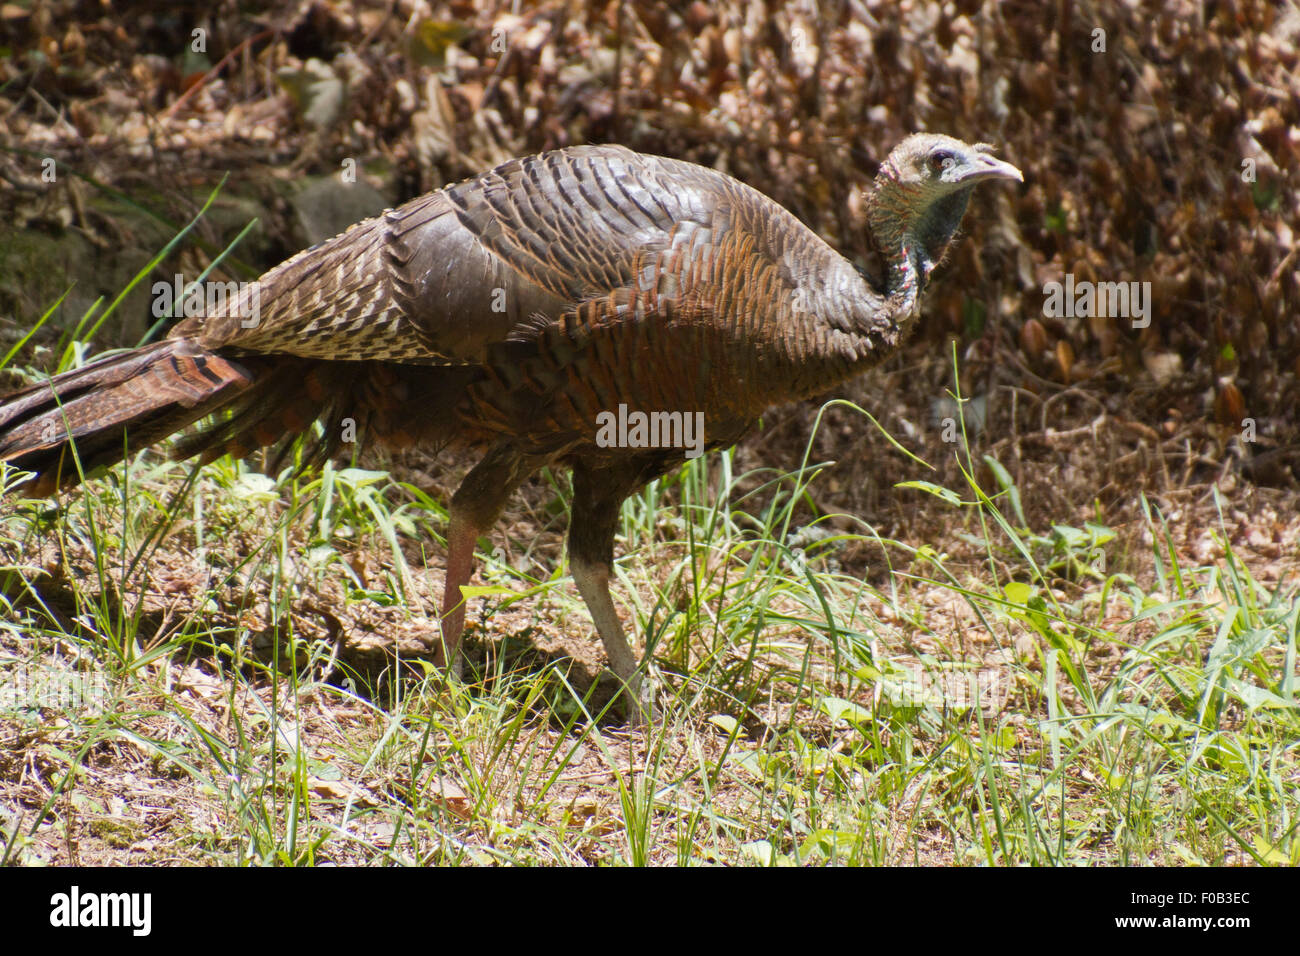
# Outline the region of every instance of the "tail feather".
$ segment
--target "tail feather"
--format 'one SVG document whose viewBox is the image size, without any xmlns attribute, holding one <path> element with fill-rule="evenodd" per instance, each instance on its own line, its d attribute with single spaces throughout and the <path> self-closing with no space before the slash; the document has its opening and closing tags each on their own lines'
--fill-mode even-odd
<svg viewBox="0 0 1300 956">
<path fill-rule="evenodd" d="M 206 349 L 192 338 L 167 339 L 141 349 L 105 355 L 87 365 L 0 398 L 0 461 L 35 475 L 21 487 L 25 494 L 44 496 L 79 483 L 83 476 L 209 417 L 209 423 L 177 440 L 171 454 L 180 459 L 199 456 L 204 464 L 228 453 L 239 459 L 262 447 L 276 446 L 269 468 L 277 471 L 294 439 L 319 421 L 324 429 L 306 452 L 303 465 L 317 463 L 335 452 L 342 441 L 356 441 L 366 434 L 393 446 L 420 440 L 439 446 L 454 437 L 456 420 L 451 411 L 478 371 L 472 368 L 450 368 L 432 377 L 424 366 L 390 366 L 379 363 L 326 361 L 283 354 L 231 353 Z"/>
<path fill-rule="evenodd" d="M 182 438 L 173 450 L 177 458 L 187 458 L 198 454 L 205 465 L 226 453 L 236 458 L 245 457 L 257 449 L 280 444 L 270 470 L 277 470 L 292 438 L 304 432 L 319 418 L 325 420 L 324 437 L 309 450 L 308 461 L 317 461 L 331 454 L 338 446 L 342 431 L 335 423 L 343 415 L 344 397 L 349 395 L 360 366 L 355 363 L 329 363 L 282 358 L 301 367 L 294 369 L 279 368 L 276 374 L 259 375 L 253 386 L 236 396 L 222 409 L 226 416 L 197 433 Z"/>
<path fill-rule="evenodd" d="M 170 339 L 135 351 L 110 354 L 82 367 L 0 398 L 0 461 L 36 474 L 25 490 L 40 495 L 79 483 L 82 473 L 122 460 L 129 444 L 138 449 L 159 440 L 226 406 L 256 382 L 253 374 L 238 362 L 202 348 L 188 339 Z"/>
</svg>

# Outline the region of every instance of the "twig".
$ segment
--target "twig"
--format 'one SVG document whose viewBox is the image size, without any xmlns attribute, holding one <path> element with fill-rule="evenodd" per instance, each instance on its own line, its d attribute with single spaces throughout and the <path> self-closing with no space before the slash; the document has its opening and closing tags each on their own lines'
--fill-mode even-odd
<svg viewBox="0 0 1300 956">
<path fill-rule="evenodd" d="M 198 80 L 182 93 L 162 115 L 162 120 L 166 122 L 171 120 L 182 105 L 199 89 L 215 78 L 218 73 L 237 55 L 252 44 L 273 35 L 275 31 L 269 28 L 247 38 L 233 48 L 213 67 Z"/>
</svg>

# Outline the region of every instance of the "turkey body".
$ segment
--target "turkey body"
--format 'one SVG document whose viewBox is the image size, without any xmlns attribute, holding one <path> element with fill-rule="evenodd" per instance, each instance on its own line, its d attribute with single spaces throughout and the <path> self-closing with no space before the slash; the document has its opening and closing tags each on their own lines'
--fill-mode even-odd
<svg viewBox="0 0 1300 956">
<path fill-rule="evenodd" d="M 836 325 L 851 330 L 852 305 L 877 311 L 882 300 L 850 264 L 775 202 L 730 177 L 689 163 L 638 154 L 620 147 L 579 147 L 522 159 L 407 204 L 291 259 L 261 279 L 261 313 L 252 329 L 246 315 L 187 320 L 170 335 L 208 349 L 358 363 L 328 374 L 351 377 L 351 408 L 379 439 L 487 444 L 507 439 L 523 454 L 555 460 L 622 460 L 628 450 L 597 444 L 597 416 L 620 406 L 643 412 L 703 413 L 710 448 L 733 443 L 772 404 L 825 391 L 859 357 L 846 336 L 834 343 Z M 679 449 L 646 458 L 682 459 Z"/>
<path fill-rule="evenodd" d="M 1020 173 L 957 140 L 930 138 L 971 152 L 977 172 L 934 195 L 900 193 L 894 200 L 919 206 L 912 223 L 882 200 L 877 233 L 899 230 L 893 272 L 873 284 L 777 203 L 724 174 L 677 160 L 641 155 L 620 147 L 577 147 L 520 159 L 387 212 L 272 269 L 224 311 L 180 322 L 164 342 L 106 357 L 0 400 L 0 459 L 36 474 L 31 487 L 46 493 L 123 456 L 123 435 L 137 449 L 217 412 L 208 427 L 179 441 L 177 455 L 238 455 L 291 438 L 319 419 L 330 447 L 352 435 L 390 445 L 463 446 L 482 453 L 451 501 L 440 657 L 456 669 L 465 609 L 459 590 L 471 577 L 475 541 L 489 531 L 517 486 L 544 465 L 563 464 L 573 470 L 574 488 L 568 547 L 573 575 L 627 694 L 632 719 L 645 713 L 640 674 L 609 595 L 615 525 L 624 498 L 701 450 L 732 445 L 770 406 L 823 392 L 885 356 L 908 330 L 924 280 L 960 219 L 975 180 Z M 930 165 L 908 164 L 898 188 L 940 176 L 934 142 L 915 151 Z M 610 429 L 639 417 L 655 429 Z"/>
</svg>

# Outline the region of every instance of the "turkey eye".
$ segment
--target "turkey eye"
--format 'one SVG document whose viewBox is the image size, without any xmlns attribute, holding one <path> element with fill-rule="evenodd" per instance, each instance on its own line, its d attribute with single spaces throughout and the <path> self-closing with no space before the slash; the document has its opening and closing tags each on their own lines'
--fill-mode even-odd
<svg viewBox="0 0 1300 956">
<path fill-rule="evenodd" d="M 930 155 L 930 167 L 934 173 L 939 174 L 952 166 L 955 162 L 955 157 L 951 153 L 944 151 L 940 151 Z"/>
</svg>

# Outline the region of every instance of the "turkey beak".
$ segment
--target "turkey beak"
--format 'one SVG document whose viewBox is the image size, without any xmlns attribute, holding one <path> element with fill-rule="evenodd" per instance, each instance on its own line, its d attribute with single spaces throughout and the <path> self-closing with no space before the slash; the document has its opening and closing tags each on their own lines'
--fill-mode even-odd
<svg viewBox="0 0 1300 956">
<path fill-rule="evenodd" d="M 1022 172 L 1014 165 L 996 158 L 983 152 L 976 152 L 961 177 L 962 183 L 973 183 L 989 179 L 1002 179 L 1023 182 L 1024 178 Z"/>
</svg>

